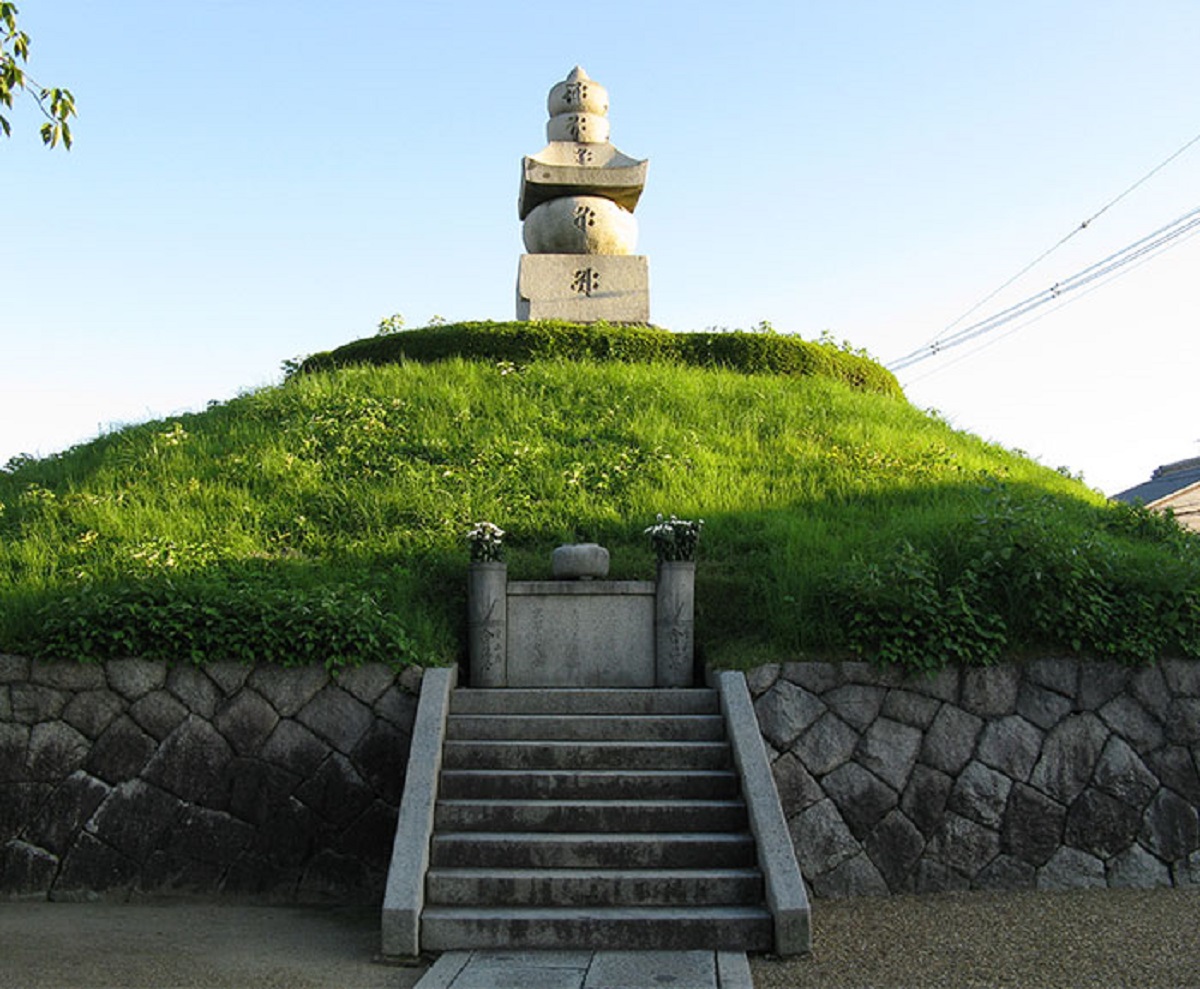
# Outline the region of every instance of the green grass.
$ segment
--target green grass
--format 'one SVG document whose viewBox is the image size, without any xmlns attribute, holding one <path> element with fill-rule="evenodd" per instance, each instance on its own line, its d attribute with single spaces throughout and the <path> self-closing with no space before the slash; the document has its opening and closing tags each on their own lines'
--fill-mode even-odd
<svg viewBox="0 0 1200 989">
<path fill-rule="evenodd" d="M 765 322 L 752 331 L 676 333 L 652 326 L 603 323 L 579 324 L 548 320 L 528 322 L 480 322 L 434 325 L 404 332 L 383 332 L 307 358 L 299 368 L 306 373 L 362 364 L 392 364 L 402 360 L 427 362 L 459 357 L 520 364 L 547 359 L 670 364 L 795 377 L 818 376 L 843 382 L 855 388 L 898 396 L 903 394 L 894 376 L 866 354 L 824 336 L 816 342 L 777 333 Z"/>
<path fill-rule="evenodd" d="M 343 664 L 381 658 L 400 663 L 449 663 L 462 650 L 467 528 L 483 519 L 503 526 L 511 576 L 548 577 L 550 551 L 564 541 L 596 540 L 610 548 L 614 578 L 650 578 L 655 564 L 643 530 L 660 513 L 706 520 L 699 554 L 697 636 L 708 658 L 729 665 L 854 653 L 927 668 L 1047 647 L 1140 661 L 1200 651 L 1200 552 L 1172 522 L 1110 505 L 1079 482 L 952 428 L 893 393 L 865 390 L 828 377 L 746 373 L 665 363 L 535 360 L 527 364 L 453 358 L 306 373 L 200 413 L 128 428 L 48 459 L 22 463 L 0 475 L 0 650 L 85 659 L 127 654 L 197 662 L 221 658 Z"/>
</svg>

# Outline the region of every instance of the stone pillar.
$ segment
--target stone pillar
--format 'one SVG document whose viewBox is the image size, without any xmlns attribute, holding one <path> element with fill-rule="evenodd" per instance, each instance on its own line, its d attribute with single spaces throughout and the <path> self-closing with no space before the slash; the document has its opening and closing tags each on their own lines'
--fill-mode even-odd
<svg viewBox="0 0 1200 989">
<path fill-rule="evenodd" d="M 695 561 L 664 561 L 659 563 L 656 598 L 655 658 L 656 659 L 656 687 L 689 687 L 693 685 L 694 629 L 694 593 Z"/>
<path fill-rule="evenodd" d="M 638 228 L 633 212 L 645 183 L 647 162 L 623 155 L 609 141 L 608 92 L 578 67 L 551 89 L 548 99 L 547 145 L 540 153 L 524 158 L 518 209 L 527 254 L 521 257 L 517 289 L 517 318 L 521 320 L 562 319 L 577 322 L 599 321 L 649 323 L 649 279 L 647 258 L 634 255 Z"/>
<path fill-rule="evenodd" d="M 507 685 L 507 565 L 500 562 L 472 562 L 468 570 L 468 634 L 470 687 L 502 687 Z"/>
</svg>

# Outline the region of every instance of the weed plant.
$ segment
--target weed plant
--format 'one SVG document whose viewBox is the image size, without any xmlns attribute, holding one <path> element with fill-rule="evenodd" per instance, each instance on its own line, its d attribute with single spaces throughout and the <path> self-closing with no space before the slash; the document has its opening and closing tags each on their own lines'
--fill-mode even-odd
<svg viewBox="0 0 1200 989">
<path fill-rule="evenodd" d="M 505 529 L 505 559 L 514 578 L 548 577 L 550 551 L 564 541 L 598 541 L 610 548 L 614 578 L 650 578 L 656 564 L 645 529 L 660 514 L 705 520 L 697 573 L 697 634 L 708 659 L 730 666 L 783 658 L 856 655 L 928 670 L 1046 647 L 1139 662 L 1200 652 L 1200 550 L 1171 520 L 1112 505 L 1077 481 L 961 432 L 895 396 L 824 377 L 754 374 L 668 363 L 447 359 L 306 373 L 200 413 L 127 428 L 51 458 L 15 463 L 0 474 L 0 651 L 88 660 L 129 654 L 195 663 L 219 659 L 339 665 L 375 658 L 398 664 L 453 662 L 462 648 L 468 529 L 484 519 Z"/>
</svg>

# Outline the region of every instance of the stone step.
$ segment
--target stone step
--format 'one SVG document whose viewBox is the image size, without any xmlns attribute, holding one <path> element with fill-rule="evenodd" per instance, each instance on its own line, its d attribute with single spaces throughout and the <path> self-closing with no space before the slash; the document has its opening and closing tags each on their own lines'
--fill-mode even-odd
<svg viewBox="0 0 1200 989">
<path fill-rule="evenodd" d="M 573 907 L 594 906 L 712 906 L 726 904 L 756 905 L 763 901 L 763 877 L 757 868 L 727 869 L 706 868 L 686 870 L 628 870 L 564 869 L 538 870 L 432 869 L 427 876 L 427 903 L 454 906 L 513 906 L 528 905 Z"/>
<path fill-rule="evenodd" d="M 652 869 L 747 868 L 756 866 L 756 850 L 753 838 L 748 832 L 702 833 L 625 833 L 587 834 L 458 832 L 433 835 L 431 850 L 431 865 L 437 868 L 556 869 Z"/>
<path fill-rule="evenodd" d="M 697 907 L 528 908 L 427 906 L 421 917 L 420 942 L 423 950 L 440 951 L 472 949 L 543 950 L 714 950 L 767 951 L 773 947 L 772 917 L 764 907 L 738 906 Z"/>
<path fill-rule="evenodd" d="M 727 770 L 705 771 L 667 771 L 655 770 L 633 771 L 601 770 L 573 771 L 445 770 L 441 776 L 439 793 L 443 798 L 508 799 L 616 799 L 639 800 L 664 799 L 733 799 L 740 795 L 740 781 L 735 772 Z"/>
<path fill-rule="evenodd" d="M 637 832 L 738 831 L 748 827 L 746 806 L 741 800 L 720 801 L 698 800 L 655 801 L 593 800 L 554 801 L 536 800 L 438 800 L 435 809 L 435 833 L 467 831 L 502 832 Z"/>
<path fill-rule="evenodd" d="M 727 742 L 707 741 L 686 742 L 618 741 L 573 742 L 556 741 L 457 740 L 447 739 L 443 747 L 443 767 L 447 769 L 549 770 L 554 769 L 596 770 L 605 769 L 628 770 L 693 770 L 728 769 L 733 765 L 731 751 Z"/>
<path fill-rule="evenodd" d="M 766 888 L 715 690 L 512 689 L 495 690 L 459 689 L 451 694 L 421 924 L 420 946 L 431 951 L 496 948 L 510 950 L 770 950 L 774 924 L 763 902 Z"/>
<path fill-rule="evenodd" d="M 717 692 L 709 689 L 547 689 L 506 688 L 497 689 L 459 688 L 451 695 L 450 710 L 451 714 L 618 714 L 622 715 L 685 714 L 717 714 L 720 710 Z"/>
<path fill-rule="evenodd" d="M 724 719 L 718 714 L 692 715 L 500 714 L 451 714 L 447 721 L 447 739 L 508 740 L 634 740 L 681 741 L 719 740 L 725 737 Z"/>
</svg>

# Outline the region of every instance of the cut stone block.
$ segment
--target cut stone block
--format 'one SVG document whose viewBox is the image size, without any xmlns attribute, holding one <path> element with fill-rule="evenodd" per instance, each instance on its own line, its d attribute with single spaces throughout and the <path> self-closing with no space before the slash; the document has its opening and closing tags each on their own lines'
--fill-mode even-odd
<svg viewBox="0 0 1200 989">
<path fill-rule="evenodd" d="M 857 763 L 851 762 L 845 764 L 824 778 L 822 784 L 825 791 L 833 800 L 857 840 L 863 841 L 880 820 L 898 803 L 898 796 L 896 792 Z"/>
<path fill-rule="evenodd" d="M 512 687 L 653 687 L 655 683 L 655 643 L 653 633 L 655 617 L 654 585 L 649 582 L 571 581 L 509 582 L 507 610 L 507 686 Z"/>
<path fill-rule="evenodd" d="M 636 255 L 525 254 L 520 259 L 517 287 L 517 319 L 522 320 L 560 319 L 575 322 L 600 321 L 634 323 L 648 323 L 650 319 L 648 257 Z"/>
<path fill-rule="evenodd" d="M 860 853 L 844 861 L 831 871 L 813 880 L 814 893 L 823 898 L 842 898 L 854 896 L 872 896 L 887 895 L 888 889 L 886 882 L 877 868 L 865 853 Z"/>
<path fill-rule="evenodd" d="M 1062 846 L 1037 874 L 1036 888 L 1040 890 L 1063 890 L 1083 888 L 1105 888 L 1107 884 L 1104 862 L 1080 850 Z"/>
<path fill-rule="evenodd" d="M 972 889 L 1006 891 L 1036 888 L 1036 869 L 1028 863 L 1006 854 L 1001 854 L 979 872 L 972 882 Z"/>
<path fill-rule="evenodd" d="M 868 730 L 860 742 L 856 754 L 857 761 L 899 792 L 904 789 L 917 758 L 922 742 L 922 734 L 919 729 L 880 717 Z"/>
<path fill-rule="evenodd" d="M 165 684 L 168 671 L 166 665 L 162 663 L 134 658 L 111 660 L 104 666 L 109 687 L 130 701 L 134 701 L 153 690 L 161 689 Z"/>
<path fill-rule="evenodd" d="M 26 769 L 30 779 L 53 783 L 69 775 L 84 764 L 90 749 L 90 740 L 64 722 L 52 721 L 35 724 L 30 733 Z"/>
<path fill-rule="evenodd" d="M 865 843 L 865 848 L 871 860 L 885 880 L 890 891 L 895 893 L 907 891 L 911 886 L 911 876 L 925 848 L 925 838 L 900 809 L 894 809 L 885 817 L 868 837 Z"/>
<path fill-rule="evenodd" d="M 25 830 L 25 835 L 30 841 L 56 855 L 65 855 L 79 831 L 109 794 L 110 787 L 81 771 L 76 771 L 60 784 L 41 808 Z"/>
<path fill-rule="evenodd" d="M 859 731 L 864 731 L 869 728 L 878 716 L 886 693 L 882 688 L 857 684 L 847 684 L 829 691 L 822 695 L 822 700 L 844 721 Z"/>
<path fill-rule="evenodd" d="M 1043 747 L 1041 756 L 1029 780 L 1033 786 L 1061 803 L 1070 804 L 1089 783 L 1108 737 L 1108 731 L 1099 718 L 1089 712 L 1066 718 L 1049 734 Z"/>
<path fill-rule="evenodd" d="M 58 870 L 59 862 L 55 856 L 41 848 L 19 840 L 13 840 L 0 847 L 0 881 L 8 895 L 25 896 L 45 893 L 50 887 Z"/>
<path fill-rule="evenodd" d="M 785 749 L 793 743 L 798 735 L 816 722 L 827 710 L 824 704 L 812 693 L 787 681 L 781 681 L 769 692 L 761 697 L 753 704 L 763 737 L 778 749 Z"/>
<path fill-rule="evenodd" d="M 1107 859 L 1129 848 L 1138 832 L 1140 821 L 1139 810 L 1100 790 L 1088 788 L 1077 798 L 1068 811 L 1064 836 L 1065 843 L 1103 859 Z"/>
<path fill-rule="evenodd" d="M 1034 866 L 1044 866 L 1062 843 L 1063 830 L 1066 818 L 1066 808 L 1031 787 L 1017 783 L 1011 791 L 1001 832 L 1003 851 Z"/>
<path fill-rule="evenodd" d="M 949 809 L 988 827 L 998 828 L 1002 821 L 1012 782 L 1009 778 L 978 761 L 972 761 L 960 774 L 946 804 Z"/>
<path fill-rule="evenodd" d="M 1142 888 L 1170 887 L 1172 884 L 1170 871 L 1167 866 L 1139 845 L 1134 844 L 1112 859 L 1107 866 L 1108 886 L 1113 887 Z"/>
<path fill-rule="evenodd" d="M 973 876 L 1001 852 L 1001 843 L 999 833 L 977 822 L 952 812 L 946 812 L 940 827 L 931 840 L 927 850 L 928 857 L 963 875 Z"/>
<path fill-rule="evenodd" d="M 970 760 L 974 751 L 976 740 L 983 727 L 983 720 L 952 705 L 947 704 L 942 707 L 924 736 L 921 752 L 921 760 L 936 769 L 953 774 L 958 773 Z"/>
<path fill-rule="evenodd" d="M 805 769 L 819 776 L 833 771 L 851 758 L 860 740 L 860 735 L 831 712 L 826 712 L 795 742 L 792 751 L 802 762 Z"/>
<path fill-rule="evenodd" d="M 461 908 L 437 906 L 427 908 L 421 919 L 421 948 L 433 951 L 460 950 L 466 941 L 479 948 L 510 948 L 515 945 L 528 950 L 579 950 L 595 944 L 622 944 L 632 951 L 661 950 L 730 950 L 769 951 L 772 947 L 771 915 L 763 908 L 752 906 L 672 908 L 617 908 L 595 909 L 537 908 Z"/>
</svg>

